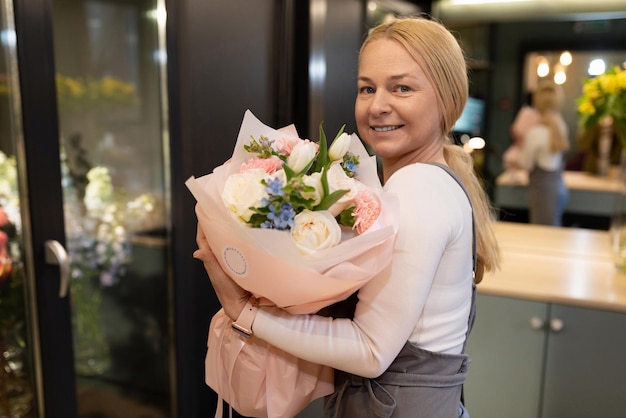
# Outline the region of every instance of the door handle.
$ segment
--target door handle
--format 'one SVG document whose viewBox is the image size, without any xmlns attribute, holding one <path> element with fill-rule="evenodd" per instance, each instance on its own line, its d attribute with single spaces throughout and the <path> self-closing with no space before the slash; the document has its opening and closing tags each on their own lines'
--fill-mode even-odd
<svg viewBox="0 0 626 418">
<path fill-rule="evenodd" d="M 545 321 L 539 317 L 535 316 L 531 318 L 530 323 L 532 329 L 535 330 L 541 330 L 545 328 Z"/>
<path fill-rule="evenodd" d="M 68 295 L 69 283 L 69 275 L 70 271 L 68 254 L 63 246 L 57 240 L 47 240 L 45 243 L 45 260 L 47 264 L 59 266 L 60 274 L 59 297 L 63 298 Z"/>
</svg>

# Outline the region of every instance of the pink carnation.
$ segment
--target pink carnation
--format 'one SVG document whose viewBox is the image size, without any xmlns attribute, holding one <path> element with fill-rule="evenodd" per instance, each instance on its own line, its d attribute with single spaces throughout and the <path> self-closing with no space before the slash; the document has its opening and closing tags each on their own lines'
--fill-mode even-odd
<svg viewBox="0 0 626 418">
<path fill-rule="evenodd" d="M 285 156 L 290 156 L 294 148 L 300 141 L 304 141 L 306 143 L 313 143 L 316 147 L 316 153 L 319 149 L 319 144 L 315 142 L 308 139 L 302 139 L 295 137 L 282 137 L 272 143 L 272 148 L 277 152 Z"/>
<path fill-rule="evenodd" d="M 278 170 L 282 169 L 283 161 L 279 158 L 275 156 L 271 156 L 270 158 L 253 158 L 249 159 L 247 163 L 243 163 L 240 168 L 240 173 L 253 169 L 261 168 L 268 174 L 272 174 Z"/>
<path fill-rule="evenodd" d="M 0 231 L 0 256 L 4 255 L 4 254 L 6 251 L 6 246 L 8 242 L 8 237 L 6 233 L 2 231 Z"/>
<path fill-rule="evenodd" d="M 3 226 L 7 224 L 8 223 L 8 219 L 6 213 L 2 207 L 1 205 L 0 208 L 0 226 Z"/>
<path fill-rule="evenodd" d="M 11 267 L 12 265 L 10 257 L 7 256 L 7 251 L 6 247 L 8 240 L 8 236 L 4 232 L 0 231 L 0 284 L 7 278 L 11 272 Z"/>
<path fill-rule="evenodd" d="M 290 155 L 294 147 L 300 140 L 298 137 L 282 137 L 279 139 L 274 141 L 271 146 L 277 152 L 283 155 L 288 156 Z"/>
<path fill-rule="evenodd" d="M 381 211 L 381 204 L 377 196 L 368 190 L 361 190 L 356 196 L 354 200 L 356 206 L 353 212 L 353 215 L 355 219 L 354 228 L 356 228 L 358 233 L 361 234 L 368 230 L 376 221 Z"/>
</svg>

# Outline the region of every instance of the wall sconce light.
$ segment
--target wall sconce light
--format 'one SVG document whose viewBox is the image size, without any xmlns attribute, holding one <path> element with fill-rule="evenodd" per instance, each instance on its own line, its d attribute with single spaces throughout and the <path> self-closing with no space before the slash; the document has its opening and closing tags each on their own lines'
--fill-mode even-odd
<svg viewBox="0 0 626 418">
<path fill-rule="evenodd" d="M 560 54 L 559 62 L 564 66 L 569 66 L 572 62 L 572 56 L 570 52 L 569 51 L 565 51 Z"/>
<path fill-rule="evenodd" d="M 543 77 L 547 76 L 550 72 L 550 66 L 548 60 L 544 57 L 539 57 L 538 59 L 537 70 L 537 74 L 539 77 Z"/>
<path fill-rule="evenodd" d="M 603 59 L 595 59 L 590 62 L 590 63 L 587 71 L 590 76 L 595 76 L 600 75 L 604 73 L 606 69 L 606 65 Z"/>
<path fill-rule="evenodd" d="M 567 79 L 566 73 L 564 68 L 562 67 L 557 67 L 553 78 L 554 82 L 558 85 L 561 85 L 565 83 Z"/>
</svg>

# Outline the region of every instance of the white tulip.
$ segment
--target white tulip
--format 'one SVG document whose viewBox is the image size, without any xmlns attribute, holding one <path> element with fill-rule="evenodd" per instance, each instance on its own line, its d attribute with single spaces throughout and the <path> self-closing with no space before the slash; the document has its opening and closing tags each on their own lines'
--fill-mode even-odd
<svg viewBox="0 0 626 418">
<path fill-rule="evenodd" d="M 342 160 L 344 156 L 350 148 L 351 142 L 351 136 L 346 133 L 342 133 L 338 138 L 334 140 L 330 147 L 328 151 L 328 155 L 331 161 Z"/>
<path fill-rule="evenodd" d="M 294 147 L 290 155 L 287 160 L 287 164 L 294 172 L 299 173 L 315 158 L 318 149 L 318 145 L 310 141 L 299 141 Z"/>
<path fill-rule="evenodd" d="M 327 173 L 327 177 L 329 193 L 339 190 L 345 190 L 349 191 L 345 194 L 328 209 L 334 216 L 336 216 L 352 205 L 355 197 L 358 192 L 359 184 L 354 178 L 349 178 L 339 163 L 333 163 Z"/>
<path fill-rule="evenodd" d="M 321 172 L 316 172 L 309 175 L 303 176 L 303 183 L 308 186 L 315 188 L 315 191 L 309 192 L 305 192 L 301 193 L 303 198 L 308 199 L 314 199 L 313 206 L 316 206 L 320 203 L 323 196 L 323 186 L 321 180 Z"/>
</svg>

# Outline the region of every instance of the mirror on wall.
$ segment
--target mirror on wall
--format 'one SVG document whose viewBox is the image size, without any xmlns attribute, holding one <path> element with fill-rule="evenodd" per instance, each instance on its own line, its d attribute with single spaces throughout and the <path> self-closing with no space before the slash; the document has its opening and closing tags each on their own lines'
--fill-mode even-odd
<svg viewBox="0 0 626 418">
<path fill-rule="evenodd" d="M 584 80 L 601 74 L 612 67 L 618 66 L 623 68 L 626 63 L 626 50 L 584 50 L 539 50 L 526 52 L 524 63 L 524 76 L 522 90 L 526 105 L 530 95 L 536 88 L 537 84 L 543 80 L 550 80 L 562 86 L 564 94 L 564 101 L 562 109 L 562 114 L 568 126 L 571 148 L 568 154 L 566 165 L 567 170 L 578 171 L 590 170 L 593 164 L 586 160 L 587 148 L 593 145 L 590 138 L 586 138 L 579 128 L 579 117 L 577 100 L 582 94 L 582 88 Z M 616 156 L 620 152 L 614 152 Z"/>
</svg>

